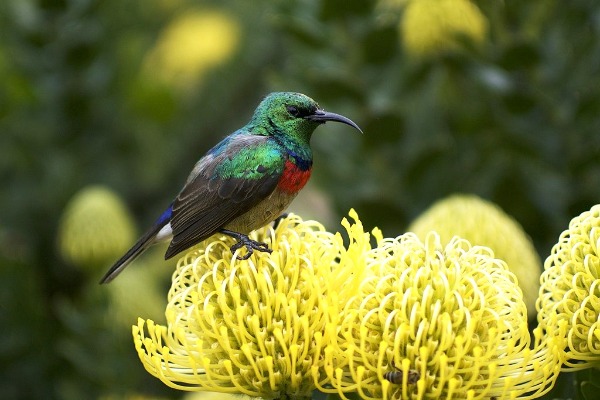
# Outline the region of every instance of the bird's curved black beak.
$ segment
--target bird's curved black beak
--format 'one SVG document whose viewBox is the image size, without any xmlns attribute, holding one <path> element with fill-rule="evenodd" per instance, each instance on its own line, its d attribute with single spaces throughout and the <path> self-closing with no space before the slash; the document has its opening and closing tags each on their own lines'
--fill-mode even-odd
<svg viewBox="0 0 600 400">
<path fill-rule="evenodd" d="M 340 122 L 348 125 L 354 128 L 360 132 L 363 133 L 361 129 L 360 129 L 358 125 L 348 118 L 341 115 L 335 113 L 329 112 L 319 109 L 317 109 L 313 114 L 305 116 L 304 118 L 309 120 L 318 122 L 323 123 L 330 121 Z"/>
</svg>

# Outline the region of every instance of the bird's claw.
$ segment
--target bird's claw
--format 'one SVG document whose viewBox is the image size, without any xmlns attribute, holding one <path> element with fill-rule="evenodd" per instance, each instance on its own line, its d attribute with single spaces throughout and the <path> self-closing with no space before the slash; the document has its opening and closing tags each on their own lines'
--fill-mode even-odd
<svg viewBox="0 0 600 400">
<path fill-rule="evenodd" d="M 272 251 L 266 243 L 256 241 L 251 239 L 247 236 L 243 236 L 239 238 L 237 242 L 229 248 L 233 253 L 244 246 L 246 247 L 247 251 L 245 255 L 238 255 L 237 258 L 239 260 L 247 260 L 253 254 L 254 250 L 264 252 L 271 253 Z"/>
<path fill-rule="evenodd" d="M 251 239 L 246 235 L 241 233 L 225 229 L 221 229 L 220 232 L 232 237 L 238 241 L 230 247 L 231 252 L 234 253 L 239 249 L 245 246 L 247 251 L 244 256 L 238 255 L 237 258 L 239 260 L 247 260 L 253 253 L 255 249 L 257 251 L 271 253 L 272 251 L 266 243 L 261 242 Z"/>
</svg>

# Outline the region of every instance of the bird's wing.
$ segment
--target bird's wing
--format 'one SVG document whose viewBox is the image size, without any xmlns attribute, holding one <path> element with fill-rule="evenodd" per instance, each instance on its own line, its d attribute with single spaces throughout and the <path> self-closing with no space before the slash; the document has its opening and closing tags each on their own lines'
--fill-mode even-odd
<svg viewBox="0 0 600 400">
<path fill-rule="evenodd" d="M 185 186 L 174 202 L 171 223 L 173 238 L 165 255 L 166 260 L 214 234 L 228 223 L 249 210 L 274 191 L 281 176 L 285 161 L 273 143 L 267 137 L 252 135 L 237 135 L 227 139 L 201 159 L 194 169 Z"/>
</svg>

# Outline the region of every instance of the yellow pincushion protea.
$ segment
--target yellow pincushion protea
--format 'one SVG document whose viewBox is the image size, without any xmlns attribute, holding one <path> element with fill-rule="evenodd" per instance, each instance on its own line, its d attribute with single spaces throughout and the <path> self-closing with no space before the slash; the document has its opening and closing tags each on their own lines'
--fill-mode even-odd
<svg viewBox="0 0 600 400">
<path fill-rule="evenodd" d="M 419 56 L 438 53 L 442 51 L 455 50 L 459 47 L 459 36 L 463 36 L 476 44 L 481 44 L 485 39 L 487 32 L 488 24 L 486 18 L 475 4 L 468 0 L 409 0 L 405 8 L 400 25 L 401 34 L 404 45 L 408 52 Z"/>
<path fill-rule="evenodd" d="M 120 198 L 111 189 L 101 186 L 91 186 L 83 189 L 75 195 L 65 208 L 59 227 L 58 238 L 61 255 L 70 262 L 76 265 L 89 268 L 97 266 L 101 266 L 124 253 L 135 238 L 135 230 L 133 222 L 128 211 Z"/>
<path fill-rule="evenodd" d="M 197 82 L 206 71 L 223 63 L 233 56 L 238 47 L 240 36 L 240 27 L 236 20 L 226 13 L 216 10 L 188 10 L 185 14 L 175 19 L 167 26 L 158 39 L 156 46 L 150 51 L 144 63 L 144 70 L 147 75 L 161 80 L 176 87 L 184 89 Z"/>
<path fill-rule="evenodd" d="M 214 237 L 203 243 L 180 259 L 173 280 L 166 312 L 167 326 L 156 325 L 150 320 L 141 320 L 133 329 L 136 348 L 146 369 L 170 387 L 185 390 L 202 390 L 244 394 L 264 398 L 309 398 L 317 382 L 325 383 L 323 348 L 335 337 L 342 298 L 355 290 L 351 277 L 361 277 L 362 259 L 354 259 L 370 249 L 368 234 L 364 233 L 359 223 L 352 225 L 345 220 L 351 244 L 345 248 L 341 235 L 326 232 L 322 225 L 293 215 L 281 221 L 276 229 L 264 228 L 253 233 L 253 237 L 269 244 L 273 254 L 256 252 L 247 260 L 238 260 L 230 251 L 231 239 Z M 341 263 L 350 268 L 344 269 L 337 268 Z"/>
<path fill-rule="evenodd" d="M 527 327 L 526 308 L 515 277 L 501 260 L 494 258 L 491 250 L 484 247 L 472 247 L 466 240 L 454 238 L 443 248 L 437 234 L 431 232 L 423 243 L 411 232 L 397 238 L 380 241 L 379 246 L 365 254 L 367 274 L 355 296 L 350 299 L 343 311 L 336 341 L 326 349 L 325 367 L 331 387 L 318 386 L 324 392 L 337 391 L 344 399 L 348 392 L 355 392 L 363 399 L 445 399 L 536 398 L 551 388 L 560 369 L 559 348 L 564 345 L 564 339 L 552 332 L 541 340 L 541 331 L 537 331 L 535 346 L 530 350 L 530 337 Z"/>
<path fill-rule="evenodd" d="M 567 369 L 580 369 L 600 365 L 600 205 L 595 205 L 591 209 L 572 219 L 567 230 L 562 233 L 545 262 L 545 269 L 541 278 L 540 296 L 537 305 L 539 326 L 554 326 L 561 321 L 567 323 L 567 335 L 568 345 L 565 350 L 565 364 Z"/>
<path fill-rule="evenodd" d="M 486 246 L 494 250 L 494 256 L 506 262 L 510 271 L 516 275 L 519 285 L 523 291 L 523 295 L 530 317 L 535 315 L 535 304 L 540 286 L 539 281 L 542 263 L 531 241 L 518 222 L 508 215 L 496 205 L 473 195 L 454 195 L 437 202 L 420 216 L 409 226 L 408 231 L 414 232 L 423 240 L 429 231 L 436 231 L 440 236 L 443 244 L 449 242 L 455 235 L 465 239 L 474 245 Z"/>
</svg>

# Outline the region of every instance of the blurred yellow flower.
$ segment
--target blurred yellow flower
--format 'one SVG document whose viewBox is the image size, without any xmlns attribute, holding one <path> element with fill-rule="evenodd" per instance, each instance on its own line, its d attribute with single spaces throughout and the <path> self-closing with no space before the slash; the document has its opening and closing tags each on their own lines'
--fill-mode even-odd
<svg viewBox="0 0 600 400">
<path fill-rule="evenodd" d="M 164 251 L 161 246 L 161 250 L 157 249 L 150 250 L 155 256 L 153 257 L 149 254 L 135 264 L 138 264 L 109 285 L 103 287 L 103 291 L 107 292 L 111 303 L 110 312 L 106 317 L 124 327 L 129 328 L 138 315 L 143 315 L 154 320 L 158 320 L 164 317 L 164 310 L 167 302 L 164 293 L 165 278 L 173 273 L 173 265 L 164 261 L 162 255 Z"/>
<path fill-rule="evenodd" d="M 121 255 L 135 239 L 135 228 L 129 213 L 122 201 L 115 193 L 108 188 L 101 186 L 91 186 L 81 190 L 73 197 L 65 208 L 58 230 L 58 243 L 61 254 L 64 259 L 76 265 L 88 268 L 100 267 L 104 268 L 106 263 Z"/>
<path fill-rule="evenodd" d="M 318 386 L 324 392 L 337 391 L 344 399 L 348 392 L 355 392 L 363 399 L 474 399 L 536 398 L 552 388 L 560 368 L 559 348 L 565 344 L 560 335 L 541 336 L 541 331 L 536 331 L 535 347 L 531 349 L 525 307 L 515 278 L 503 261 L 495 259 L 491 250 L 480 246 L 473 247 L 465 240 L 455 237 L 444 247 L 436 233 L 430 233 L 422 243 L 414 233 L 408 233 L 395 239 L 384 239 L 378 247 L 364 254 L 368 275 L 363 281 L 357 294 L 349 300 L 342 314 L 336 342 L 326 348 L 325 368 L 331 387 Z"/>
<path fill-rule="evenodd" d="M 232 57 L 237 50 L 240 38 L 240 31 L 239 24 L 228 14 L 215 10 L 188 10 L 181 16 L 173 20 L 164 30 L 159 37 L 155 46 L 149 53 L 144 62 L 143 70 L 148 76 L 159 79 L 180 89 L 184 89 L 197 83 L 208 70 L 222 64 Z"/>
<path fill-rule="evenodd" d="M 401 37 L 407 51 L 416 55 L 427 55 L 449 50 L 456 50 L 459 46 L 461 36 L 477 44 L 481 44 L 486 38 L 488 26 L 486 18 L 481 12 L 478 7 L 469 0 L 409 0 L 406 6 L 400 24 Z"/>
<path fill-rule="evenodd" d="M 516 275 L 519 285 L 523 291 L 524 300 L 530 317 L 535 316 L 535 304 L 538 294 L 542 263 L 531 241 L 519 224 L 496 205 L 473 195 L 454 195 L 437 202 L 420 216 L 409 226 L 408 230 L 417 234 L 423 240 L 429 231 L 436 231 L 440 236 L 443 243 L 448 243 L 455 235 L 465 239 L 475 245 L 487 246 L 494 251 L 494 256 L 506 262 L 511 272 Z"/>
<path fill-rule="evenodd" d="M 184 390 L 206 390 L 268 398 L 308 398 L 318 382 L 324 383 L 323 350 L 336 334 L 339 312 L 345 297 L 356 290 L 352 277 L 361 275 L 362 261 L 353 259 L 370 249 L 369 234 L 364 232 L 355 213 L 350 213 L 358 223 L 343 222 L 351 242 L 346 248 L 341 235 L 326 232 L 321 224 L 291 215 L 280 222 L 276 229 L 266 227 L 252 233 L 253 237 L 269 244 L 273 254 L 256 252 L 247 260 L 239 260 L 230 252 L 231 238 L 216 236 L 204 242 L 180 259 L 173 280 L 166 312 L 167 326 L 156 325 L 153 321 L 140 319 L 133 331 L 136 348 L 146 370 L 171 387 Z M 342 262 L 346 268 L 337 268 Z"/>
<path fill-rule="evenodd" d="M 537 304 L 539 325 L 544 327 L 553 326 L 562 321 L 567 323 L 567 333 L 568 345 L 565 350 L 565 364 L 568 369 L 581 369 L 600 364 L 600 205 L 595 205 L 591 209 L 572 219 L 567 230 L 562 233 L 545 262 L 539 299 Z"/>
</svg>

